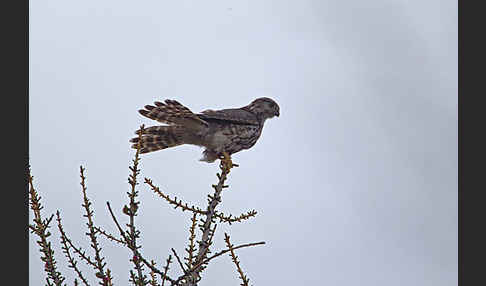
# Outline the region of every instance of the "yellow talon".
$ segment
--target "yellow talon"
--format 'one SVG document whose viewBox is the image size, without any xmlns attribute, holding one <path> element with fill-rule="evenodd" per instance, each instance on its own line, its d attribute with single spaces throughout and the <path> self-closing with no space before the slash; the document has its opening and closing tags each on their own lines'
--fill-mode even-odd
<svg viewBox="0 0 486 286">
<path fill-rule="evenodd" d="M 236 167 L 240 166 L 239 165 L 232 162 L 231 156 L 226 152 L 223 152 L 223 156 L 220 158 L 221 162 L 221 167 L 227 170 L 229 174 L 231 168 Z"/>
</svg>

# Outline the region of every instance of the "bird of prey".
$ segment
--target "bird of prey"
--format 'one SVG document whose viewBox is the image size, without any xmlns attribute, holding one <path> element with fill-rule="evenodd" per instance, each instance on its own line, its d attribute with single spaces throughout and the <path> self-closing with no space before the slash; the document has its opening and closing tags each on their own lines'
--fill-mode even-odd
<svg viewBox="0 0 486 286">
<path fill-rule="evenodd" d="M 280 115 L 280 108 L 274 100 L 266 97 L 262 97 L 241 108 L 237 108 L 217 110 L 206 110 L 196 114 L 175 100 L 167 99 L 164 103 L 156 101 L 153 105 L 147 105 L 139 113 L 144 116 L 167 125 L 152 126 L 138 130 L 134 133 L 142 136 L 130 139 L 133 144 L 132 148 L 136 149 L 140 138 L 140 153 L 148 153 L 185 144 L 189 144 L 204 147 L 203 157 L 199 160 L 210 163 L 218 159 L 224 158 L 242 150 L 251 148 L 260 137 L 265 120 Z"/>
</svg>

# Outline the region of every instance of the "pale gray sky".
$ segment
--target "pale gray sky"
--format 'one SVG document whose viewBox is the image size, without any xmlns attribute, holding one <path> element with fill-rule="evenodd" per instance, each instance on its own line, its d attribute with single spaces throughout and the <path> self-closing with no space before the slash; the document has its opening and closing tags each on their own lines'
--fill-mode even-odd
<svg viewBox="0 0 486 286">
<path fill-rule="evenodd" d="M 96 224 L 116 233 L 104 203 L 109 200 L 119 213 L 126 200 L 128 167 L 134 154 L 127 142 L 140 124 L 153 125 L 151 121 L 139 115 L 137 110 L 155 100 L 176 99 L 194 111 L 242 106 L 261 96 L 271 97 L 279 103 L 282 116 L 267 121 L 261 138 L 252 149 L 235 154 L 234 161 L 240 164 L 229 176 L 230 189 L 223 194 L 222 211 L 236 215 L 254 209 L 259 212 L 255 219 L 229 227 L 220 225 L 215 238 L 215 250 L 224 248 L 223 231 L 229 232 L 234 244 L 264 240 L 267 245 L 238 251 L 242 267 L 254 285 L 389 285 L 444 286 L 457 284 L 457 1 L 378 0 L 362 1 L 269 1 L 243 0 L 209 1 L 42 0 L 30 2 L 30 155 L 35 184 L 43 199 L 45 216 L 61 209 L 65 229 L 79 245 L 89 248 L 82 212 L 78 170 L 80 163 L 87 168 L 88 193 L 93 203 Z M 198 162 L 202 149 L 192 146 L 183 146 L 142 156 L 140 178 L 149 177 L 166 193 L 202 207 L 216 179 L 217 165 Z M 142 233 L 142 253 L 163 265 L 172 247 L 182 254 L 186 246 L 190 215 L 171 208 L 141 183 L 140 190 L 141 208 L 137 223 Z M 236 270 L 229 257 L 225 255 L 209 266 L 200 285 L 239 285 Z M 116 285 L 128 285 L 129 251 L 101 239 L 108 265 L 113 271 Z M 35 242 L 31 239 L 29 268 L 31 285 L 42 285 L 45 277 Z M 53 240 L 59 265 L 71 285 L 74 277 L 59 248 L 58 231 L 55 227 Z M 84 268 L 87 276 L 96 284 L 91 270 Z"/>
</svg>

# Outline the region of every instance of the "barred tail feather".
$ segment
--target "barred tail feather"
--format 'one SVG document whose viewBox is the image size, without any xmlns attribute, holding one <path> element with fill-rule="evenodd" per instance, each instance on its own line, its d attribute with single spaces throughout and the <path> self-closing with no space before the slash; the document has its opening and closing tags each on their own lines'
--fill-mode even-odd
<svg viewBox="0 0 486 286">
<path fill-rule="evenodd" d="M 143 130 L 143 133 L 141 139 L 140 153 L 147 153 L 156 151 L 180 145 L 185 144 L 183 136 L 184 132 L 184 128 L 180 126 L 152 126 L 154 127 L 149 127 Z M 135 143 L 131 146 L 133 149 L 137 149 L 139 137 L 135 137 L 130 140 L 131 143 Z M 134 133 L 139 134 L 141 130 L 138 130 Z"/>
<path fill-rule="evenodd" d="M 191 110 L 174 100 L 168 100 L 163 103 L 158 101 L 154 102 L 155 106 L 150 105 L 146 105 L 143 109 L 139 110 L 140 114 L 150 119 L 158 121 L 165 124 L 172 125 L 180 125 L 190 129 L 196 130 L 200 130 L 209 126 L 207 122 L 201 119 L 198 115 L 194 114 Z"/>
</svg>

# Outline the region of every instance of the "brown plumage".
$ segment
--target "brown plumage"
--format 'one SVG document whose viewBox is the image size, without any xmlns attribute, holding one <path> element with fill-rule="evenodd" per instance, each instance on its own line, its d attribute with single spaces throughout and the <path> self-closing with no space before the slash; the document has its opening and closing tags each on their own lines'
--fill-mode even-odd
<svg viewBox="0 0 486 286">
<path fill-rule="evenodd" d="M 140 153 L 147 153 L 184 144 L 190 144 L 205 147 L 201 161 L 213 162 L 226 152 L 230 155 L 242 150 L 251 148 L 260 137 L 265 120 L 279 115 L 280 111 L 277 103 L 271 99 L 266 97 L 257 99 L 248 105 L 240 108 L 217 110 L 206 110 L 198 114 L 193 113 L 186 107 L 174 100 L 167 100 L 163 103 L 158 101 L 154 102 L 155 106 L 147 105 L 138 113 L 149 118 L 168 125 L 162 126 L 154 126 L 143 129 Z M 133 143 L 132 148 L 136 148 L 140 138 L 136 137 L 129 140 Z M 139 134 L 140 129 L 134 133 Z"/>
</svg>

